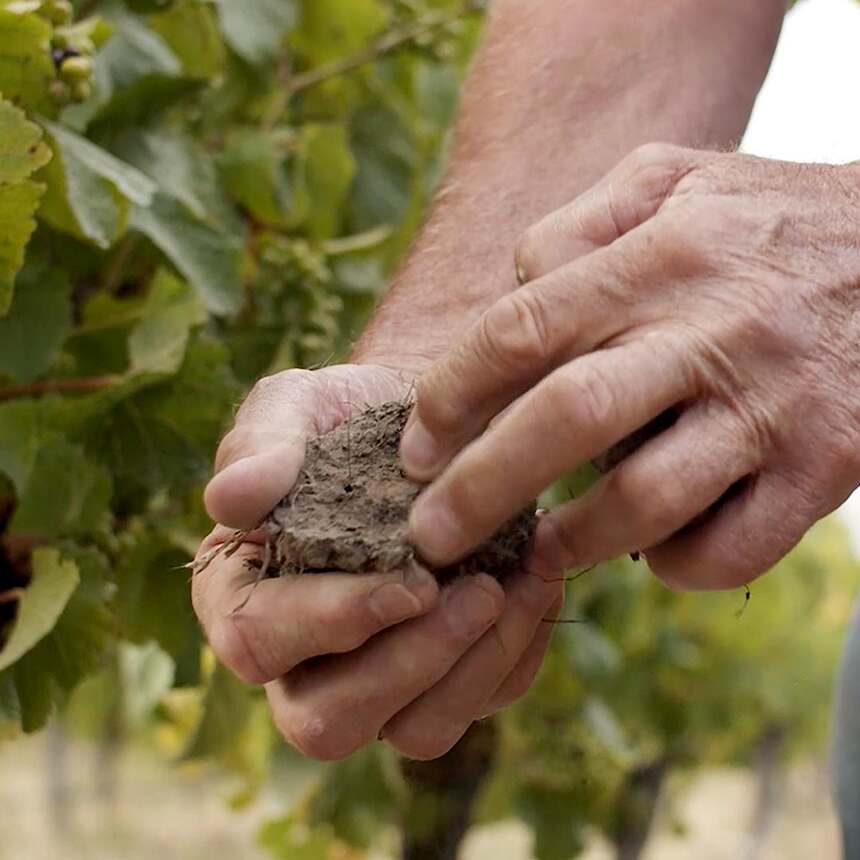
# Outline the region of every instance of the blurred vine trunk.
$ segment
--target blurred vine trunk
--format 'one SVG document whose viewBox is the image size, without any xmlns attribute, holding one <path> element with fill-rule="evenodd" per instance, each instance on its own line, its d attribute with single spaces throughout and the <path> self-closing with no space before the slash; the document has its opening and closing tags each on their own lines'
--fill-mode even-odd
<svg viewBox="0 0 860 860">
<path fill-rule="evenodd" d="M 616 813 L 616 822 L 612 836 L 615 852 L 616 860 L 638 860 L 646 846 L 666 778 L 670 770 L 670 762 L 668 758 L 661 758 L 654 762 L 639 767 L 631 771 L 618 797 Z"/>
<path fill-rule="evenodd" d="M 494 720 L 486 720 L 475 724 L 458 744 L 446 755 L 434 761 L 426 762 L 403 761 L 401 768 L 410 791 L 410 798 L 403 818 L 403 860 L 456 860 L 462 842 L 471 824 L 475 801 L 494 765 L 498 744 L 498 730 Z"/>
<path fill-rule="evenodd" d="M 777 726 L 773 726 L 765 732 L 758 746 L 757 765 L 758 790 L 755 810 L 751 827 L 746 855 L 746 860 L 758 860 L 763 855 L 768 836 L 772 831 L 781 800 L 783 771 L 782 762 L 785 743 L 785 730 Z"/>
</svg>

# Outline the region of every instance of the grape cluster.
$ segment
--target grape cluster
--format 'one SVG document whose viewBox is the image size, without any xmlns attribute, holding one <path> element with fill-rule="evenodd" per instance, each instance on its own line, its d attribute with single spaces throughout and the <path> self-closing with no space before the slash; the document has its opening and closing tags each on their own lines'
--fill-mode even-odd
<svg viewBox="0 0 860 860">
<path fill-rule="evenodd" d="M 95 46 L 86 29 L 72 24 L 73 8 L 70 0 L 42 0 L 38 13 L 54 26 L 54 30 L 51 45 L 52 58 L 57 72 L 57 78 L 53 84 L 52 91 L 58 101 L 82 102 L 88 99 L 92 93 L 93 57 Z"/>
</svg>

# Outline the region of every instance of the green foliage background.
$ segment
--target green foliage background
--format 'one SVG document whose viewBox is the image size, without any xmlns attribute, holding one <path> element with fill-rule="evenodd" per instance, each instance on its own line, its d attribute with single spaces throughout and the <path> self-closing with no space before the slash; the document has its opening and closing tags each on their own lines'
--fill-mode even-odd
<svg viewBox="0 0 860 860">
<path fill-rule="evenodd" d="M 190 610 L 186 574 L 179 570 L 209 526 L 199 500 L 216 443 L 244 390 L 260 375 L 342 356 L 417 227 L 436 180 L 463 70 L 480 31 L 477 3 L 441 0 L 79 0 L 70 24 L 59 0 L 0 0 L 0 731 L 7 737 L 40 729 L 58 708 L 92 732 L 118 713 L 127 732 L 142 732 L 161 752 L 181 760 L 208 759 L 237 773 L 236 803 L 249 802 L 260 784 L 300 765 L 276 743 L 261 697 L 212 665 Z M 828 522 L 754 593 L 748 612 L 736 618 L 741 596 L 672 596 L 629 562 L 608 565 L 572 586 L 568 614 L 591 623 L 561 627 L 535 693 L 501 719 L 501 742 L 476 808 L 479 821 L 518 815 L 535 827 L 537 853 L 546 860 L 573 857 L 594 827 L 611 835 L 623 827 L 630 774 L 659 762 L 676 769 L 744 759 L 775 728 L 788 737 L 788 751 L 822 743 L 831 673 L 848 610 L 853 570 L 845 535 Z M 432 829 L 445 798 L 414 799 L 392 756 L 379 748 L 330 768 L 300 767 L 310 786 L 303 802 L 266 828 L 260 839 L 277 856 L 315 860 L 345 848 L 395 843 L 398 826 Z M 62 50 L 96 56 L 91 79 L 72 87 Z"/>
</svg>

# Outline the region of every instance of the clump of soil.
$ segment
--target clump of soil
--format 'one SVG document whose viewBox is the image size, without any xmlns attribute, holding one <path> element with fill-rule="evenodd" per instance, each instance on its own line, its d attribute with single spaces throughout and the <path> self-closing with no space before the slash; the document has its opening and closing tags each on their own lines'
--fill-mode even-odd
<svg viewBox="0 0 860 860">
<path fill-rule="evenodd" d="M 402 568 L 419 559 L 408 539 L 408 521 L 411 508 L 423 488 L 405 476 L 399 465 L 399 443 L 410 409 L 408 402 L 392 402 L 362 412 L 326 435 L 312 439 L 308 444 L 304 468 L 293 490 L 274 509 L 263 525 L 270 538 L 265 562 L 268 574 L 333 572 L 384 572 Z M 531 504 L 471 556 L 444 575 L 484 571 L 500 579 L 520 569 L 535 528 L 535 506 Z"/>
</svg>

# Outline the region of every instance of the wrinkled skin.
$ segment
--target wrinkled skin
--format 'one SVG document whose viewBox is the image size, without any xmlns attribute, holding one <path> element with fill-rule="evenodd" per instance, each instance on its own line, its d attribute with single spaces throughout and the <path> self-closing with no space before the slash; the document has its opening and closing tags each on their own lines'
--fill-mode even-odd
<svg viewBox="0 0 860 860">
<path fill-rule="evenodd" d="M 542 620 L 561 609 L 561 585 L 523 574 L 504 591 L 489 575 L 470 577 L 440 591 L 432 574 L 418 568 L 387 574 L 292 576 L 255 583 L 256 574 L 245 562 L 261 556 L 262 536 L 253 534 L 239 552 L 229 558 L 219 557 L 193 580 L 193 603 L 218 658 L 245 681 L 265 685 L 275 722 L 286 740 L 306 755 L 323 760 L 341 759 L 381 735 L 395 749 L 415 759 L 436 758 L 449 750 L 476 719 L 500 709 L 524 693 L 540 665 L 552 627 Z M 216 475 L 205 492 L 208 511 L 220 524 L 201 546 L 201 554 L 231 537 L 230 528 L 253 528 L 292 487 L 302 466 L 307 436 L 327 432 L 365 404 L 378 404 L 407 396 L 414 383 L 409 377 L 386 367 L 351 365 L 315 371 L 291 371 L 260 381 L 239 412 L 234 429 L 223 439 L 216 462 Z"/>
<path fill-rule="evenodd" d="M 419 382 L 416 408 L 403 440 L 403 460 L 413 477 L 436 481 L 415 507 L 411 527 L 421 554 L 435 563 L 448 564 L 472 549 L 524 503 L 561 475 L 596 456 L 671 407 L 680 418 L 598 482 L 587 494 L 542 518 L 530 567 L 542 575 L 643 549 L 654 572 L 671 586 L 686 589 L 732 588 L 760 576 L 791 549 L 815 521 L 841 505 L 860 480 L 860 168 L 781 163 L 745 156 L 652 145 L 638 149 L 592 190 L 529 230 L 518 246 L 517 263 L 523 287 L 492 306 L 457 349 L 434 366 Z"/>
<path fill-rule="evenodd" d="M 742 156 L 651 146 L 636 151 L 599 185 L 527 232 L 517 248 L 522 288 L 491 307 L 464 342 L 418 380 L 418 403 L 403 447 L 404 464 L 414 476 L 434 482 L 414 511 L 412 532 L 426 558 L 444 564 L 466 554 L 554 479 L 610 447 L 671 406 L 679 408 L 679 420 L 617 467 L 584 496 L 542 518 L 528 574 L 504 591 L 485 575 L 443 595 L 427 572 L 289 578 L 262 582 L 240 613 L 233 613 L 254 581 L 243 560 L 261 552 L 254 535 L 233 559 L 219 559 L 194 581 L 194 604 L 218 657 L 247 681 L 265 684 L 276 723 L 287 740 L 310 757 L 343 758 L 378 735 L 411 758 L 433 758 L 446 752 L 475 720 L 524 694 L 539 667 L 552 628 L 540 620 L 560 610 L 559 570 L 647 548 L 648 561 L 659 577 L 679 588 L 729 588 L 749 581 L 783 557 L 815 520 L 835 509 L 860 482 L 858 366 L 860 362 L 860 179 L 857 168 L 782 164 Z M 413 380 L 387 367 L 365 365 L 290 372 L 260 382 L 221 447 L 206 501 L 213 518 L 231 528 L 252 528 L 287 491 L 300 470 L 306 436 L 331 429 L 362 403 L 379 403 L 406 395 Z M 230 536 L 222 525 L 205 542 L 201 552 Z"/>
</svg>

